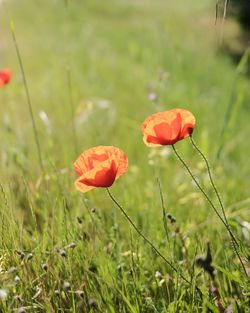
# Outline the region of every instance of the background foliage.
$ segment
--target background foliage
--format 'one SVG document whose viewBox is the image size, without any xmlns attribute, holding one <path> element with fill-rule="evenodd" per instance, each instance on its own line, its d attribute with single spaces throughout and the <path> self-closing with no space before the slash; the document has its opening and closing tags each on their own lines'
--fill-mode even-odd
<svg viewBox="0 0 250 313">
<path fill-rule="evenodd" d="M 249 29 L 250 29 L 250 4 L 248 0 L 233 0 L 230 2 L 232 9 L 233 13 L 237 18 L 244 28 Z"/>
<path fill-rule="evenodd" d="M 194 138 L 208 157 L 226 207 L 231 226 L 245 249 L 249 248 L 249 180 L 250 174 L 249 151 L 249 125 L 250 101 L 249 80 L 245 75 L 245 59 L 237 66 L 220 50 L 223 33 L 223 26 L 220 19 L 215 23 L 215 2 L 190 0 L 176 2 L 159 0 L 155 1 L 109 1 L 10 0 L 0 4 L 0 66 L 12 68 L 13 78 L 10 84 L 0 90 L 0 219 L 0 288 L 8 293 L 0 302 L 2 312 L 24 309 L 36 312 L 208 312 L 218 312 L 209 289 L 210 283 L 207 274 L 195 266 L 195 257 L 206 252 L 207 240 L 211 243 L 213 261 L 217 270 L 219 286 L 225 306 L 233 305 L 235 312 L 245 312 L 249 299 L 247 282 L 234 254 L 227 234 L 208 205 L 170 149 L 149 149 L 143 145 L 140 125 L 146 116 L 157 111 L 178 107 L 183 107 L 193 112 L 197 119 Z M 140 228 L 175 265 L 203 291 L 204 297 L 200 299 L 192 288 L 179 279 L 146 245 L 130 228 L 103 190 L 95 190 L 87 194 L 80 194 L 75 189 L 72 165 L 79 153 L 88 148 L 99 144 L 120 146 L 129 157 L 129 171 L 111 188 L 114 194 Z M 23 82 L 10 29 L 11 19 L 15 26 L 15 32 L 23 63 L 41 146 L 45 175 L 41 173 Z M 214 198 L 203 162 L 186 139 L 175 146 L 210 194 Z M 168 221 L 169 242 L 163 227 L 161 201 L 157 178 L 161 183 L 166 209 L 175 218 L 181 234 Z M 75 126 L 77 143 L 73 140 Z"/>
</svg>

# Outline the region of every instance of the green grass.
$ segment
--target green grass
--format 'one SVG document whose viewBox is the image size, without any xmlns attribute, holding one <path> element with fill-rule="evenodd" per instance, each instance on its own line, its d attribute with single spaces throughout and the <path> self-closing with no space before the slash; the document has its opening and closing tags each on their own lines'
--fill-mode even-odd
<svg viewBox="0 0 250 313">
<path fill-rule="evenodd" d="M 244 256 L 249 248 L 250 231 L 245 222 L 249 220 L 250 134 L 249 116 L 250 112 L 249 80 L 237 71 L 230 58 L 220 52 L 221 25 L 214 26 L 215 4 L 210 1 L 143 1 L 107 0 L 68 1 L 50 0 L 6 0 L 0 7 L 0 68 L 9 67 L 13 72 L 12 82 L 0 91 L 0 288 L 8 292 L 7 298 L 0 300 L 0 312 L 11 312 L 23 306 L 29 312 L 218 312 L 213 296 L 209 293 L 210 281 L 208 274 L 195 266 L 195 257 L 206 252 L 206 245 L 209 240 L 223 304 L 227 307 L 232 303 L 235 312 L 246 312 L 249 304 L 249 289 L 246 278 L 232 250 L 228 234 L 177 158 L 169 148 L 149 149 L 143 144 L 140 126 L 145 117 L 155 112 L 181 106 L 195 113 L 197 124 L 193 136 L 210 161 L 216 183 L 225 204 L 230 225 L 242 244 Z M 72 165 L 79 153 L 94 145 L 114 145 L 124 150 L 129 158 L 129 170 L 112 188 L 112 192 L 144 234 L 151 239 L 163 254 L 193 283 L 190 287 L 158 257 L 132 229 L 103 189 L 97 189 L 82 195 L 74 189 L 75 176 Z M 10 29 L 11 19 L 15 26 L 15 32 L 24 67 L 36 123 L 46 176 L 41 173 L 22 77 Z M 178 150 L 215 202 L 204 164 L 187 139 L 176 144 Z M 156 179 L 160 179 L 166 210 L 175 217 L 181 234 L 177 235 L 168 221 L 169 243 L 164 230 L 160 192 Z M 228 103 L 232 103 L 232 111 L 222 139 L 220 135 L 225 119 Z M 159 97 L 156 102 L 148 101 L 149 91 L 155 91 Z M 43 122 L 39 115 L 41 111 L 46 112 L 50 123 Z M 72 126 L 76 126 L 77 152 L 75 150 Z M 70 92 L 73 100 L 74 120 L 71 115 Z M 203 291 L 203 299 L 195 290 L 195 284 Z M 222 148 L 220 159 L 216 158 L 220 144 Z M 68 82 L 68 68 L 71 76 L 71 91 Z M 76 248 L 66 248 L 72 241 L 76 244 Z M 154 277 L 157 270 L 163 274 L 161 278 Z M 34 254 L 31 260 L 26 259 L 29 253 Z M 185 242 L 186 252 L 181 241 L 182 236 Z M 26 253 L 23 259 L 17 251 Z M 69 291 L 64 282 L 70 282 Z M 47 272 L 41 265 L 47 264 Z"/>
</svg>

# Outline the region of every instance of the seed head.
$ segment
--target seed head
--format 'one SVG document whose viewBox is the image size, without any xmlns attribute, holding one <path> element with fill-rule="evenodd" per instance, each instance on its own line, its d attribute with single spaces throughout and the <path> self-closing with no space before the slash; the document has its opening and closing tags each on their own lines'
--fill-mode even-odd
<svg viewBox="0 0 250 313">
<path fill-rule="evenodd" d="M 69 248 L 73 249 L 77 246 L 76 243 L 73 242 L 69 244 L 68 247 Z"/>
<path fill-rule="evenodd" d="M 90 308 L 92 308 L 97 309 L 98 307 L 97 303 L 95 299 L 91 298 L 90 300 L 89 298 L 88 304 Z"/>
<path fill-rule="evenodd" d="M 19 250 L 17 250 L 16 253 L 21 260 L 25 257 L 25 253 L 23 251 Z"/>
<path fill-rule="evenodd" d="M 152 92 L 149 92 L 148 97 L 149 100 L 153 102 L 157 100 L 157 95 L 154 91 L 150 91 Z"/>
<path fill-rule="evenodd" d="M 83 223 L 83 219 L 81 217 L 77 217 L 77 221 L 80 225 L 81 224 Z"/>
<path fill-rule="evenodd" d="M 65 281 L 63 284 L 63 288 L 65 291 L 69 291 L 71 287 L 69 282 Z"/>
<path fill-rule="evenodd" d="M 21 296 L 19 295 L 15 295 L 14 297 L 14 301 L 15 300 L 21 303 L 22 301 L 23 303 L 23 300 Z"/>
<path fill-rule="evenodd" d="M 8 271 L 8 273 L 15 273 L 17 270 L 17 268 L 13 266 L 14 267 L 10 267 Z"/>
<path fill-rule="evenodd" d="M 27 258 L 27 261 L 31 260 L 33 257 L 33 253 L 29 253 L 26 258 Z"/>
<path fill-rule="evenodd" d="M 161 278 L 162 276 L 161 272 L 157 271 L 155 273 L 155 277 L 157 278 Z"/>
<path fill-rule="evenodd" d="M 84 292 L 81 290 L 77 290 L 76 293 L 78 295 L 81 297 L 85 296 L 84 295 Z"/>
<path fill-rule="evenodd" d="M 67 256 L 67 254 L 65 250 L 63 249 L 59 249 L 58 252 L 60 256 L 65 257 Z"/>
<path fill-rule="evenodd" d="M 4 289 L 0 289 L 0 300 L 2 300 L 6 299 L 8 294 L 6 290 Z"/>
</svg>

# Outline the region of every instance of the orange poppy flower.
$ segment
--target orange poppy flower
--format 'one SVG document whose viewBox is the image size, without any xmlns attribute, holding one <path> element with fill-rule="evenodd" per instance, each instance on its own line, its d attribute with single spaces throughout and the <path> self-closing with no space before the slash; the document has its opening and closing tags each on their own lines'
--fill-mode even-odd
<svg viewBox="0 0 250 313">
<path fill-rule="evenodd" d="M 110 187 L 114 182 L 117 179 L 127 171 L 128 165 L 128 161 L 126 156 L 124 152 L 117 147 L 109 146 L 98 146 L 87 150 L 80 155 L 74 164 L 74 169 L 79 177 L 75 182 L 75 185 L 78 190 L 82 192 L 86 192 L 92 189 L 99 187 Z"/>
<path fill-rule="evenodd" d="M 143 138 L 145 144 L 150 147 L 156 146 L 171 145 L 175 144 L 176 142 L 185 138 L 191 135 L 193 130 L 195 126 L 195 118 L 192 113 L 184 109 L 174 109 L 167 111 L 163 112 L 159 112 L 149 116 L 142 124 L 142 128 Z"/>
<path fill-rule="evenodd" d="M 11 78 L 12 74 L 10 70 L 8 69 L 2 69 L 4 70 L 0 70 L 0 87 L 2 87 L 7 84 L 8 84 Z"/>
</svg>

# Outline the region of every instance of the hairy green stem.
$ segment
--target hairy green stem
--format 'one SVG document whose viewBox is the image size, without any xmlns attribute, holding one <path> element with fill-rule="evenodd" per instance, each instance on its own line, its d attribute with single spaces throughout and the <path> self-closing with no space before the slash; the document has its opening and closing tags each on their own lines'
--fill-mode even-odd
<svg viewBox="0 0 250 313">
<path fill-rule="evenodd" d="M 209 177 L 211 183 L 213 188 L 222 210 L 223 216 L 228 228 L 229 228 L 228 220 L 226 216 L 225 209 L 221 198 L 213 180 L 212 175 L 210 168 L 209 162 L 208 161 L 206 157 L 203 152 L 202 152 L 194 141 L 192 137 L 193 136 L 190 136 L 190 140 L 193 146 L 201 156 L 203 159 L 206 165 Z M 230 232 L 231 237 L 232 235 L 232 239 L 238 247 L 238 243 L 236 239 L 232 233 Z"/>
<path fill-rule="evenodd" d="M 233 248 L 240 262 L 242 267 L 244 270 L 245 274 L 247 274 L 244 264 L 238 250 L 239 244 L 236 238 L 232 232 L 225 212 L 225 208 L 223 204 L 222 200 L 214 182 L 211 171 L 209 163 L 206 157 L 202 151 L 199 148 L 193 139 L 191 135 L 190 138 L 190 140 L 193 146 L 201 156 L 203 159 L 206 165 L 210 181 L 215 193 L 221 208 L 224 219 L 227 226 L 226 228 L 231 238 L 232 242 Z"/>
<path fill-rule="evenodd" d="M 247 275 L 247 273 L 245 267 L 237 249 L 238 243 L 235 238 L 229 226 L 228 225 L 227 220 L 224 221 L 224 220 L 221 216 L 213 203 L 206 192 L 205 191 L 201 186 L 195 177 L 186 163 L 179 154 L 173 144 L 172 146 L 173 150 L 177 157 L 186 169 L 198 188 L 204 196 L 210 205 L 213 209 L 216 214 L 227 230 L 232 240 L 233 245 L 233 249 L 235 252 L 240 262 L 245 274 Z"/>
<path fill-rule="evenodd" d="M 191 285 L 191 282 L 186 279 L 177 269 L 169 260 L 167 260 L 155 246 L 138 228 L 131 219 L 123 208 L 114 197 L 111 193 L 109 189 L 110 188 L 106 188 L 108 194 L 111 199 L 116 205 L 135 230 L 151 247 L 157 255 L 161 257 L 176 273 L 180 275 L 180 276 L 184 281 L 190 285 Z"/>
</svg>

